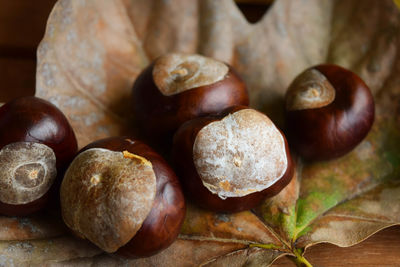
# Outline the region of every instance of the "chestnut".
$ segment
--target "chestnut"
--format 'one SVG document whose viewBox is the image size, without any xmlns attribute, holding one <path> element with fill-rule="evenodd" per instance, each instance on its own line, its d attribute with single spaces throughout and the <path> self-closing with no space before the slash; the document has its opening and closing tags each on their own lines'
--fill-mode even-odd
<svg viewBox="0 0 400 267">
<path fill-rule="evenodd" d="M 214 59 L 195 54 L 169 53 L 158 58 L 137 77 L 132 90 L 132 102 L 134 117 L 144 137 L 154 144 L 163 147 L 170 147 L 174 133 L 182 123 L 193 118 L 219 112 L 233 105 L 249 105 L 249 99 L 245 84 L 231 66 Z"/>
<path fill-rule="evenodd" d="M 61 186 L 61 208 L 63 220 L 70 229 L 78 236 L 86 238 L 108 253 L 116 252 L 120 255 L 131 258 L 150 256 L 169 246 L 176 239 L 184 219 L 186 209 L 183 194 L 178 180 L 174 172 L 160 155 L 141 141 L 133 140 L 126 137 L 112 137 L 94 142 L 83 148 L 71 164 L 66 173 Z"/>
<path fill-rule="evenodd" d="M 62 173 L 77 152 L 77 141 L 74 133 L 66 118 L 58 108 L 45 100 L 30 96 L 15 99 L 0 107 L 0 214 L 15 216 L 31 214 L 45 207 L 50 197 L 50 192 L 60 184 L 56 176 L 62 177 Z"/>
<path fill-rule="evenodd" d="M 288 88 L 285 98 L 286 104 L 286 129 L 289 142 L 302 157 L 311 160 L 327 160 L 342 156 L 350 151 L 360 143 L 370 130 L 374 120 L 374 102 L 373 97 L 368 87 L 361 78 L 352 72 L 339 66 L 330 64 L 324 64 L 312 67 L 306 70 L 297 77 Z"/>
<path fill-rule="evenodd" d="M 176 133 L 173 140 L 172 157 L 178 176 L 181 180 L 184 191 L 196 204 L 204 208 L 220 212 L 236 212 L 253 208 L 267 197 L 272 197 L 281 191 L 290 181 L 293 175 L 293 163 L 285 137 L 281 132 L 266 115 L 253 109 L 241 106 L 229 108 L 217 115 L 198 118 L 188 121 L 181 126 Z"/>
</svg>

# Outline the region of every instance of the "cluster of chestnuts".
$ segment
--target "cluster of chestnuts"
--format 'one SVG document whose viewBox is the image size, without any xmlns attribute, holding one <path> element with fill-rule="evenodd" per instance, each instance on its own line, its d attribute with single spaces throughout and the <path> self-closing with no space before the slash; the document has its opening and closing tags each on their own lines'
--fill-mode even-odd
<svg viewBox="0 0 400 267">
<path fill-rule="evenodd" d="M 248 107 L 249 100 L 245 84 L 229 65 L 204 56 L 172 53 L 160 57 L 141 73 L 133 85 L 132 94 L 133 113 L 146 141 L 157 147 L 169 151 L 174 168 L 159 154 L 143 142 L 131 137 L 112 137 L 96 141 L 77 151 L 77 142 L 71 127 L 62 112 L 46 101 L 33 97 L 18 98 L 0 107 L 0 214 L 15 216 L 29 214 L 44 208 L 53 194 L 60 195 L 62 218 L 75 236 L 89 240 L 105 251 L 128 257 L 146 257 L 166 248 L 176 239 L 184 219 L 186 207 L 183 192 L 195 203 L 204 208 L 222 212 L 235 212 L 253 208 L 266 198 L 278 194 L 291 180 L 295 168 L 286 137 L 265 114 Z M 374 120 L 374 104 L 372 95 L 363 81 L 352 72 L 334 65 L 321 65 L 310 68 L 298 76 L 290 86 L 286 95 L 286 128 L 289 144 L 303 157 L 310 160 L 320 160 L 336 158 L 349 152 L 366 136 Z"/>
</svg>

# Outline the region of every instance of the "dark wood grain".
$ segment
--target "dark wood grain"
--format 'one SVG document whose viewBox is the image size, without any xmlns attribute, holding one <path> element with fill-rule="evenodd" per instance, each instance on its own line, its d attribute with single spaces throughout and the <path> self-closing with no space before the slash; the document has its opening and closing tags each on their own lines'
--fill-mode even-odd
<svg viewBox="0 0 400 267">
<path fill-rule="evenodd" d="M 246 17 L 247 21 L 251 23 L 255 23 L 262 19 L 268 10 L 272 1 L 273 0 L 268 0 L 264 1 L 269 3 L 262 3 L 263 0 L 256 1 L 252 0 L 254 2 L 243 0 L 241 1 L 236 1 L 239 8 L 242 12 L 245 17 Z"/>
<path fill-rule="evenodd" d="M 16 58 L 0 58 L 0 102 L 5 102 L 11 99 L 19 96 L 30 95 L 34 95 L 35 78 L 36 60 L 28 58 L 24 59 Z"/>
<path fill-rule="evenodd" d="M 38 1 L 18 0 L 0 0 L 0 102 L 19 95 L 30 95 L 34 93 L 36 48 L 44 33 L 46 20 L 55 0 L 42 0 Z M 359 244 L 349 248 L 340 248 L 336 246 L 327 244 L 321 244 L 311 247 L 306 253 L 307 259 L 315 266 L 323 267 L 352 266 L 400 266 L 400 227 L 395 226 L 382 231 L 376 234 Z M 274 266 L 295 266 L 290 259 L 283 257 L 275 262 Z M 258 14 L 263 13 L 251 6 L 248 8 L 245 7 L 241 10 L 246 13 L 254 12 Z M 265 0 L 238 0 L 242 5 L 258 3 Z M 250 14 L 251 20 L 256 20 L 255 15 Z"/>
<path fill-rule="evenodd" d="M 52 0 L 29 1 L 27 0 L 0 0 L 0 102 L 4 102 L 17 97 L 25 95 L 33 95 L 35 84 L 36 52 L 37 46 L 44 35 L 46 22 L 52 7 L 56 1 Z"/>
<path fill-rule="evenodd" d="M 46 21 L 52 7 L 56 1 L 52 0 L 29 1 L 27 0 L 0 0 L 0 58 L 10 53 L 15 55 L 18 48 L 22 50 L 24 54 L 31 58 L 35 58 L 35 48 L 40 41 L 44 33 Z"/>
<path fill-rule="evenodd" d="M 372 267 L 379 266 L 383 266 L 387 267 L 392 266 L 400 266 L 400 226 L 394 226 L 377 233 L 364 241 L 352 247 L 344 248 L 329 244 L 319 244 L 309 248 L 304 255 L 310 263 L 315 267 L 331 267 L 354 266 Z M 291 267 L 295 266 L 293 262 L 287 257 L 283 257 L 275 262 L 272 266 Z"/>
</svg>

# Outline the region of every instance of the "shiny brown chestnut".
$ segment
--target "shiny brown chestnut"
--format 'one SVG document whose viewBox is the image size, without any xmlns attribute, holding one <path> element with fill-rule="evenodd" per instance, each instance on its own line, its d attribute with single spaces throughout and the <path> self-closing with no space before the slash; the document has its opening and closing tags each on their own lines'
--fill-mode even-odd
<svg viewBox="0 0 400 267">
<path fill-rule="evenodd" d="M 266 115 L 253 109 L 241 106 L 229 108 L 218 115 L 198 118 L 189 121 L 183 124 L 176 133 L 174 137 L 172 157 L 179 177 L 185 192 L 196 204 L 207 209 L 222 212 L 236 212 L 253 208 L 266 198 L 276 195 L 289 183 L 293 175 L 293 163 L 285 137 Z"/>
<path fill-rule="evenodd" d="M 89 240 L 105 251 L 111 253 L 116 252 L 120 255 L 131 258 L 144 257 L 150 256 L 166 248 L 176 239 L 184 219 L 186 209 L 183 194 L 178 180 L 174 172 L 162 157 L 144 143 L 124 137 L 112 137 L 94 142 L 83 148 L 71 164 L 66 173 L 61 188 L 61 201 L 62 215 L 65 223 L 75 234 Z"/>
<path fill-rule="evenodd" d="M 327 160 L 342 156 L 350 151 L 360 143 L 368 133 L 374 121 L 374 102 L 373 97 L 368 87 L 361 78 L 352 72 L 339 66 L 330 64 L 325 64 L 312 67 L 300 74 L 291 84 L 286 94 L 286 128 L 289 142 L 302 157 L 312 160 Z"/>
<path fill-rule="evenodd" d="M 229 66 L 222 62 L 196 54 L 188 54 L 170 53 L 158 58 L 138 76 L 133 86 L 132 95 L 133 110 L 135 118 L 144 136 L 154 144 L 170 146 L 172 142 L 172 138 L 174 133 L 182 123 L 193 118 L 219 112 L 233 105 L 249 105 L 249 100 L 246 86 L 236 72 Z"/>
<path fill-rule="evenodd" d="M 34 97 L 23 97 L 12 100 L 0 107 L 0 214 L 12 216 L 19 216 L 33 213 L 45 207 L 50 197 L 52 191 L 56 191 L 60 182 L 57 176 L 62 178 L 62 173 L 77 152 L 77 142 L 73 131 L 66 118 L 60 110 L 52 104 L 42 99 Z"/>
</svg>

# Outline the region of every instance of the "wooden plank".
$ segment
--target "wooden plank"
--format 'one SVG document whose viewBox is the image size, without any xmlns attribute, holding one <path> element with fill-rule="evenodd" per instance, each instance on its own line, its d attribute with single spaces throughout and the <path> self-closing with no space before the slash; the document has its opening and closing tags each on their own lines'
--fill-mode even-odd
<svg viewBox="0 0 400 267">
<path fill-rule="evenodd" d="M 342 248 L 329 244 L 319 244 L 309 248 L 306 253 L 305 256 L 310 263 L 314 266 L 334 267 L 349 266 L 361 266 L 368 267 L 383 266 L 387 267 L 392 266 L 400 266 L 400 226 L 395 226 L 377 233 L 366 240 L 354 246 L 346 248 Z M 273 266 L 286 267 L 291 267 L 296 266 L 286 256 L 274 262 Z"/>
<path fill-rule="evenodd" d="M 44 35 L 47 18 L 56 0 L 42 0 L 38 1 L 18 0 L 0 0 L 0 57 L 8 56 L 10 54 L 19 57 L 28 57 L 35 58 L 35 51 L 38 44 Z"/>
<path fill-rule="evenodd" d="M 36 61 L 33 59 L 20 59 L 0 58 L 0 102 L 5 102 L 13 98 L 25 95 L 33 95 L 35 86 L 35 77 Z"/>
<path fill-rule="evenodd" d="M 249 3 L 251 4 L 245 3 L 237 3 L 238 8 L 240 9 L 247 20 L 247 21 L 251 23 L 255 23 L 262 19 L 264 15 L 268 12 L 270 5 L 266 4 L 259 4 Z"/>
<path fill-rule="evenodd" d="M 44 34 L 48 16 L 56 0 L 43 0 L 37 1 L 15 0 L 0 0 L 0 102 L 4 102 L 13 98 L 25 95 L 33 95 L 35 86 L 36 52 L 37 47 Z"/>
</svg>

